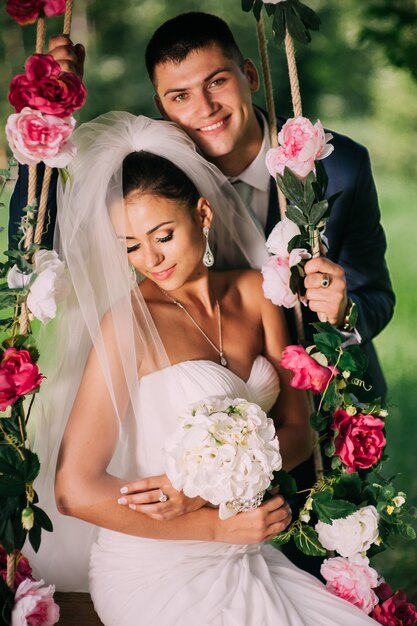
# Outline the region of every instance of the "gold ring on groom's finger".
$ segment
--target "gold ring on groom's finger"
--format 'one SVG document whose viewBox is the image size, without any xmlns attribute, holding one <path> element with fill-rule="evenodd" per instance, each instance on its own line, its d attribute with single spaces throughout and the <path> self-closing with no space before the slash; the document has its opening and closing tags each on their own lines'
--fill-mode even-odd
<svg viewBox="0 0 417 626">
<path fill-rule="evenodd" d="M 328 288 L 331 282 L 330 276 L 326 274 L 324 274 L 322 275 L 321 286 L 324 288 Z"/>
<path fill-rule="evenodd" d="M 159 489 L 160 493 L 159 498 L 158 498 L 161 503 L 165 502 L 169 499 L 168 495 L 164 493 L 162 489 Z"/>
</svg>

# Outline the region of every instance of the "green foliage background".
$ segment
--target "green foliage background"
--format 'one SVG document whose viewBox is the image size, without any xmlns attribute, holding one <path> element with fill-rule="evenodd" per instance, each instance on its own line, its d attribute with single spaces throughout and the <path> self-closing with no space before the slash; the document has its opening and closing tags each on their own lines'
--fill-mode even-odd
<svg viewBox="0 0 417 626">
<path fill-rule="evenodd" d="M 414 285 L 417 274 L 416 248 L 417 222 L 415 214 L 417 193 L 417 93 L 415 60 L 417 56 L 417 6 L 415 0 L 368 0 L 364 3 L 352 0 L 305 0 L 322 18 L 322 27 L 308 47 L 296 45 L 304 114 L 313 119 L 319 117 L 326 127 L 348 134 L 369 147 L 381 203 L 382 217 L 388 240 L 388 261 L 397 297 L 394 319 L 377 339 L 376 344 L 389 385 L 389 415 L 387 425 L 391 473 L 400 473 L 398 488 L 407 491 L 411 503 L 417 506 L 417 478 L 415 464 L 417 405 L 416 383 L 417 353 L 416 328 L 417 292 Z M 157 115 L 143 59 L 146 43 L 154 30 L 160 23 L 182 11 L 203 10 L 218 14 L 230 24 L 244 53 L 259 64 L 253 15 L 241 12 L 239 0 L 178 0 L 174 3 L 164 0 L 76 0 L 72 34 L 74 42 L 81 41 L 87 48 L 85 80 L 88 90 L 88 100 L 78 117 L 82 122 L 110 109 L 127 110 L 152 116 Z M 2 128 L 11 110 L 7 101 L 8 86 L 13 74 L 22 71 L 25 58 L 34 50 L 35 30 L 31 25 L 22 29 L 9 19 L 1 5 L 0 16 L 0 119 Z M 414 543 L 376 556 L 373 563 L 392 585 L 404 587 L 411 599 L 417 602 L 417 548 Z M 291 103 L 283 49 L 276 46 L 266 24 L 277 111 L 284 115 L 291 115 Z M 62 26 L 62 19 L 48 20 L 48 34 L 57 34 Z M 5 149 L 4 131 L 0 129 L 0 151 Z M 264 96 L 259 92 L 254 100 L 262 105 Z M 4 232 L 1 250 L 6 247 Z M 1 220 L 4 225 L 8 216 L 4 214 Z"/>
</svg>

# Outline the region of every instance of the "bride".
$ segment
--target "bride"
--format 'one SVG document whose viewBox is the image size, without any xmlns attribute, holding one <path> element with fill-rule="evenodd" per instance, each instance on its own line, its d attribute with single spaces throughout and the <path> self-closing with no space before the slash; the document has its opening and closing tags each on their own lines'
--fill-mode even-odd
<svg viewBox="0 0 417 626">
<path fill-rule="evenodd" d="M 59 357 L 58 378 L 49 380 L 49 412 L 39 440 L 53 460 L 63 433 L 56 470 L 55 492 L 58 509 L 67 517 L 55 520 L 57 536 L 62 538 L 62 564 L 48 576 L 71 576 L 72 569 L 64 553 L 84 551 L 78 530 L 99 529 L 90 539 L 89 588 L 97 612 L 106 626 L 222 625 L 226 626 L 370 624 L 374 621 L 352 605 L 330 594 L 320 582 L 291 564 L 279 551 L 263 543 L 288 527 L 291 511 L 280 494 L 255 509 L 224 520 L 200 498 L 188 498 L 173 488 L 164 472 L 163 442 L 175 430 L 177 417 L 190 405 L 211 396 L 240 397 L 259 404 L 275 421 L 285 470 L 290 470 L 310 456 L 312 443 L 305 395 L 289 386 L 289 373 L 278 364 L 288 338 L 282 312 L 263 297 L 260 273 L 246 268 L 259 266 L 265 254 L 263 240 L 228 181 L 198 154 L 189 138 L 170 123 L 114 112 L 84 125 L 74 134 L 79 153 L 71 165 L 71 179 L 59 195 L 59 249 L 69 268 L 73 290 L 59 321 L 54 347 Z M 70 534 L 72 516 L 83 521 L 74 534 Z"/>
</svg>

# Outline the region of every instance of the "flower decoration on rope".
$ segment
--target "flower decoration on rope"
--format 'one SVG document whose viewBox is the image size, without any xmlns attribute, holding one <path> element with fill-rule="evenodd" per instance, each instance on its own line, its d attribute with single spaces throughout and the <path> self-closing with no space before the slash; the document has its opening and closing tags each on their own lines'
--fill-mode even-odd
<svg viewBox="0 0 417 626">
<path fill-rule="evenodd" d="M 262 8 L 265 8 L 268 15 L 272 17 L 272 28 L 277 42 L 280 43 L 284 40 L 287 29 L 290 36 L 307 45 L 311 40 L 310 30 L 318 31 L 321 23 L 319 16 L 309 7 L 298 0 L 241 0 L 242 9 L 246 12 L 252 11 L 257 21 L 260 19 Z"/>
<path fill-rule="evenodd" d="M 329 142 L 332 137 L 330 133 L 326 133 L 318 120 L 314 125 L 304 116 L 289 119 L 284 125 L 278 135 L 279 146 L 268 151 L 266 158 L 266 164 L 271 176 L 275 177 L 278 185 L 289 202 L 286 212 L 286 217 L 275 226 L 267 241 L 267 249 L 272 254 L 262 268 L 265 296 L 275 303 L 289 308 L 294 306 L 299 298 L 302 302 L 305 294 L 304 281 L 304 266 L 307 260 L 313 256 L 317 247 L 332 206 L 339 194 L 335 194 L 326 200 L 325 195 L 328 182 L 326 172 L 320 161 L 332 153 L 333 147 Z"/>
<path fill-rule="evenodd" d="M 43 161 L 47 166 L 62 168 L 67 166 L 76 153 L 75 146 L 68 140 L 75 126 L 75 120 L 71 114 L 85 103 L 86 91 L 80 77 L 70 72 L 62 72 L 58 63 L 48 54 L 33 54 L 25 62 L 25 73 L 17 75 L 12 79 L 9 92 L 9 101 L 15 109 L 16 113 L 9 116 L 6 127 L 6 135 L 13 154 L 20 163 L 27 165 L 35 165 Z"/>
<path fill-rule="evenodd" d="M 6 9 L 8 13 L 18 24 L 22 26 L 33 23 L 40 17 L 44 15 L 48 17 L 58 16 L 63 14 L 65 10 L 65 0 L 7 0 Z"/>
</svg>

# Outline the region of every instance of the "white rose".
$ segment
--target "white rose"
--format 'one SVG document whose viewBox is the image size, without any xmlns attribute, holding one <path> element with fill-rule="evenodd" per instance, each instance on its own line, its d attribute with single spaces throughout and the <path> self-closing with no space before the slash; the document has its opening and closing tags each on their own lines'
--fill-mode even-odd
<svg viewBox="0 0 417 626">
<path fill-rule="evenodd" d="M 66 298 L 69 292 L 70 288 L 69 282 L 65 274 L 65 263 L 60 261 L 56 251 L 44 250 L 35 251 L 34 258 L 34 269 L 37 276 L 30 289 L 27 300 L 27 305 L 32 314 L 39 320 L 45 324 L 55 317 L 58 304 Z"/>
<path fill-rule="evenodd" d="M 299 227 L 292 221 L 285 217 L 274 227 L 266 242 L 267 249 L 271 253 L 287 259 L 289 255 L 288 250 L 288 242 L 294 237 L 301 234 Z"/>
<path fill-rule="evenodd" d="M 320 542 L 325 549 L 337 551 L 342 557 L 350 557 L 356 554 L 366 552 L 369 548 L 378 538 L 378 522 L 379 516 L 374 506 L 366 506 L 357 511 L 345 518 L 337 519 L 333 520 L 331 524 L 320 522 L 316 524 L 315 529 L 318 534 Z"/>
<path fill-rule="evenodd" d="M 13 265 L 9 271 L 7 277 L 7 284 L 10 289 L 20 289 L 26 287 L 30 282 L 33 276 L 33 272 L 26 273 L 22 273 L 17 266 L 18 265 Z"/>
<path fill-rule="evenodd" d="M 290 269 L 286 261 L 277 256 L 271 256 L 266 260 L 261 269 L 263 277 L 263 290 L 265 297 L 271 300 L 275 305 L 290 308 L 294 307 L 299 297 L 291 291 L 290 284 Z"/>
</svg>

